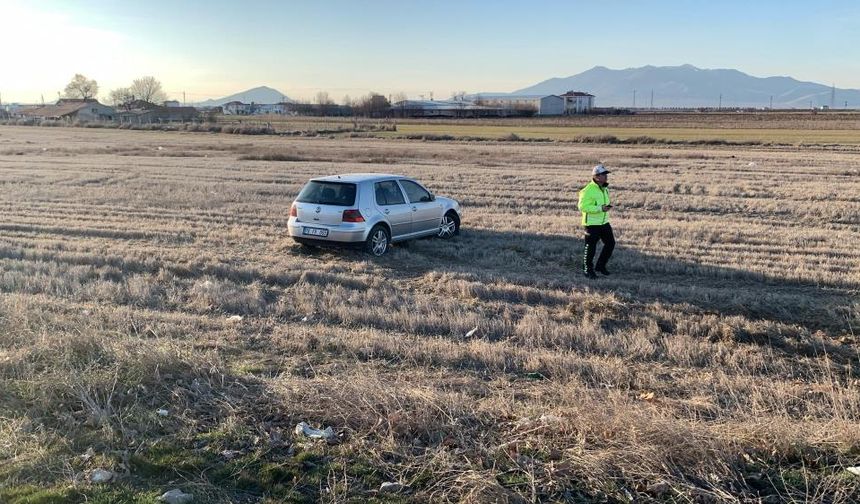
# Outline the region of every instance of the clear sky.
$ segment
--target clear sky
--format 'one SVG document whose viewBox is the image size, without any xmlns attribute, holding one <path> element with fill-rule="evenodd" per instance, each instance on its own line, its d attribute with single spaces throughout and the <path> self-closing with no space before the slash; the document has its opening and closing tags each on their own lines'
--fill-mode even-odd
<svg viewBox="0 0 860 504">
<path fill-rule="evenodd" d="M 129 85 L 137 77 L 151 75 L 159 79 L 170 97 L 192 101 L 216 98 L 261 85 L 272 87 L 295 99 L 310 99 L 319 91 L 326 91 L 339 103 L 345 94 L 356 97 L 372 91 L 447 98 L 452 92 L 508 92 L 554 77 L 568 77 L 597 65 L 613 68 L 690 64 L 703 68 L 734 68 L 756 76 L 784 75 L 843 88 L 860 88 L 860 2 L 852 0 L 784 1 L 629 0 L 577 1 L 318 0 L 312 1 L 198 0 L 0 0 L 0 97 L 4 103 L 52 101 L 76 72 L 98 81 L 102 98 L 112 89 Z"/>
</svg>

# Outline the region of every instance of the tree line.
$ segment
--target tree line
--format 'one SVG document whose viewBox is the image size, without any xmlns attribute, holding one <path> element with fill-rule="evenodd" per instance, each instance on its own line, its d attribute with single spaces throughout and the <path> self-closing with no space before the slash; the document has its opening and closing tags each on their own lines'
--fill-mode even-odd
<svg viewBox="0 0 860 504">
<path fill-rule="evenodd" d="M 380 93 L 372 92 L 355 99 L 345 94 L 339 107 L 326 91 L 319 91 L 311 102 L 295 102 L 295 108 L 300 112 L 321 115 L 352 115 L 375 116 L 383 115 L 393 104 L 407 100 L 406 94 L 402 92 L 395 93 L 386 97 Z M 114 89 L 108 92 L 107 103 L 115 107 L 130 107 L 133 102 L 140 100 L 152 103 L 162 103 L 168 99 L 159 80 L 151 76 L 145 76 L 134 80 L 129 86 Z M 89 100 L 97 97 L 99 89 L 97 81 L 76 73 L 64 90 L 64 98 Z M 463 99 L 464 92 L 452 94 L 452 99 Z"/>
<path fill-rule="evenodd" d="M 166 94 L 163 90 L 160 81 L 150 75 L 133 80 L 130 86 L 118 88 L 110 91 L 107 100 L 110 105 L 117 106 L 127 105 L 136 100 L 141 100 L 152 103 L 161 103 L 167 100 Z M 89 100 L 97 97 L 99 89 L 97 81 L 80 74 L 75 74 L 64 90 L 64 98 Z"/>
</svg>

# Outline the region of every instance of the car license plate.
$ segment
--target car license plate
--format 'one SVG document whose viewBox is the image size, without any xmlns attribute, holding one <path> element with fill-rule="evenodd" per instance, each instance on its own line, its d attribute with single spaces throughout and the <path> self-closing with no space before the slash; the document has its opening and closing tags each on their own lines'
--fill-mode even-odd
<svg viewBox="0 0 860 504">
<path fill-rule="evenodd" d="M 308 227 L 303 227 L 303 234 L 306 235 L 322 237 L 327 237 L 329 232 L 328 229 Z"/>
</svg>

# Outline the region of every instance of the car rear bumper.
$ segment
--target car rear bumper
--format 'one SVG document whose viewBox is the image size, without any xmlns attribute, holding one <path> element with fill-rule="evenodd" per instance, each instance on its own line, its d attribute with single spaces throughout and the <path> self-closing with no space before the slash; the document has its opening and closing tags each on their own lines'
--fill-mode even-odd
<svg viewBox="0 0 860 504">
<path fill-rule="evenodd" d="M 327 243 L 327 242 L 342 243 L 357 243 L 365 241 L 367 232 L 366 226 L 360 225 L 351 225 L 350 227 L 336 226 L 310 225 L 303 222 L 296 222 L 291 219 L 288 225 L 288 231 L 290 236 L 297 240 L 304 240 L 308 242 Z M 328 230 L 328 236 L 322 237 L 311 235 L 307 235 L 303 233 L 304 227 L 321 228 Z"/>
</svg>

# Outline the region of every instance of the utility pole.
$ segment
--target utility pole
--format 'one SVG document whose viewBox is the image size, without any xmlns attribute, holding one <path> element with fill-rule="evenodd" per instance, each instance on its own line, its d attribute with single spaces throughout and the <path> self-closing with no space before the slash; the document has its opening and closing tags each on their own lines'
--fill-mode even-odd
<svg viewBox="0 0 860 504">
<path fill-rule="evenodd" d="M 184 90 L 183 92 L 183 106 L 187 105 L 186 104 L 186 94 Z"/>
<path fill-rule="evenodd" d="M 633 92 L 633 101 L 632 108 L 636 108 L 636 89 L 634 89 Z"/>
<path fill-rule="evenodd" d="M 718 106 L 718 110 L 721 110 L 722 95 L 720 92 Z"/>
<path fill-rule="evenodd" d="M 835 106 L 835 83 L 833 83 L 831 90 L 831 94 L 830 107 L 832 110 Z"/>
<path fill-rule="evenodd" d="M 44 95 L 42 94 L 40 94 L 41 100 L 41 105 L 44 106 Z"/>
<path fill-rule="evenodd" d="M 651 92 L 650 103 L 650 108 L 653 109 L 654 107 L 654 92 L 652 88 Z"/>
<path fill-rule="evenodd" d="M 774 96 L 770 95 L 770 104 L 769 109 L 772 110 L 773 110 L 773 97 Z"/>
</svg>

